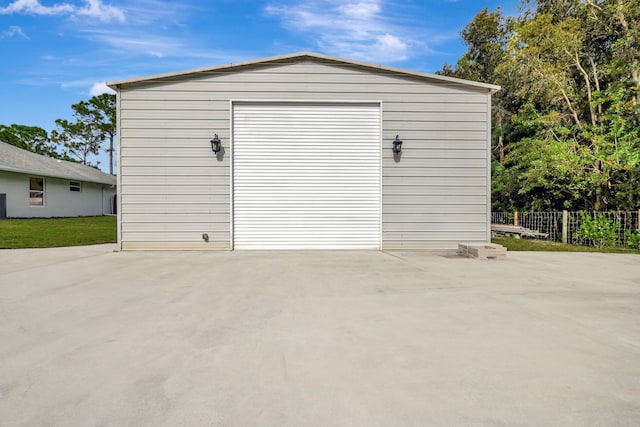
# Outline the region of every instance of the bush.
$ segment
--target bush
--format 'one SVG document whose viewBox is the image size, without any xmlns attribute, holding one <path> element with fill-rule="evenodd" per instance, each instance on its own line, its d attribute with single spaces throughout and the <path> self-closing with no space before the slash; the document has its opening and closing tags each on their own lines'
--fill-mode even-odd
<svg viewBox="0 0 640 427">
<path fill-rule="evenodd" d="M 640 250 L 640 230 L 633 232 L 629 230 L 628 229 L 625 233 L 626 246 L 636 250 Z"/>
<path fill-rule="evenodd" d="M 583 211 L 579 211 L 581 222 L 580 230 L 576 236 L 580 243 L 588 245 L 592 245 L 598 248 L 612 247 L 618 245 L 618 231 L 620 228 L 620 222 L 609 219 L 601 213 L 598 213 L 595 218 Z"/>
</svg>

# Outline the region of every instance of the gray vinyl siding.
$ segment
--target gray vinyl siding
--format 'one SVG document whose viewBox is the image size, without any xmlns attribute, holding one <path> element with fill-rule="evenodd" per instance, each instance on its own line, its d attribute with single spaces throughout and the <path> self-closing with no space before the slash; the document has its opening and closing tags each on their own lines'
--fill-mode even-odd
<svg viewBox="0 0 640 427">
<path fill-rule="evenodd" d="M 159 83 L 150 82 L 125 85 L 120 91 L 120 141 L 121 242 L 124 248 L 176 248 L 231 249 L 231 188 L 230 175 L 231 101 L 359 101 L 382 102 L 382 249 L 409 249 L 450 248 L 460 241 L 487 241 L 489 163 L 488 158 L 488 90 L 474 88 L 460 84 L 412 77 L 386 71 L 374 71 L 355 66 L 328 64 L 316 60 L 277 65 L 258 65 L 236 71 L 220 71 L 196 77 L 171 77 Z M 225 154 L 217 158 L 211 151 L 209 141 L 215 132 L 222 139 Z M 401 161 L 395 163 L 390 146 L 397 133 L 404 142 Z M 204 244 L 201 233 L 208 233 L 211 242 Z"/>
</svg>

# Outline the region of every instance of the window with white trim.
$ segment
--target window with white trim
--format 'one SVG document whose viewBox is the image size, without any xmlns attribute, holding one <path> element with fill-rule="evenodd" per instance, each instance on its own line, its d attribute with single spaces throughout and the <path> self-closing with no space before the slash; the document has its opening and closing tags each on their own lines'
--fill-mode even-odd
<svg viewBox="0 0 640 427">
<path fill-rule="evenodd" d="M 44 178 L 40 177 L 29 177 L 29 200 L 30 206 L 44 206 L 45 194 L 45 185 Z"/>
<path fill-rule="evenodd" d="M 81 182 L 74 181 L 70 181 L 69 184 L 69 190 L 72 192 L 80 192 L 82 191 L 82 187 Z"/>
</svg>

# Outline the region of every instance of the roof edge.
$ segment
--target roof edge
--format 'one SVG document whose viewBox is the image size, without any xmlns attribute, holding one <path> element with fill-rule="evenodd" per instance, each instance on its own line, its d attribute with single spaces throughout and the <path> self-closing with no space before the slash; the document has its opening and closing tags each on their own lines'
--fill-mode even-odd
<svg viewBox="0 0 640 427">
<path fill-rule="evenodd" d="M 107 173 L 93 167 L 74 162 L 49 157 L 0 141 L 0 151 L 3 155 L 7 154 L 7 158 L 3 157 L 0 160 L 0 171 L 15 173 L 35 175 L 47 177 L 73 180 L 113 186 L 117 184 L 116 176 Z M 27 164 L 19 164 L 25 160 L 37 163 Z M 15 156 L 18 156 L 18 163 L 15 162 Z M 73 168 L 71 169 L 62 169 L 60 168 Z"/>
<path fill-rule="evenodd" d="M 107 179 L 102 180 L 98 180 L 68 175 L 60 174 L 56 174 L 44 171 L 32 170 L 27 169 L 23 168 L 17 168 L 9 166 L 2 165 L 0 167 L 0 171 L 12 173 L 16 173 L 24 175 L 39 176 L 47 178 L 52 178 L 64 180 L 77 181 L 88 183 L 103 185 L 113 187 L 117 186 L 117 182 L 107 182 Z M 114 174 L 112 178 L 117 178 Z"/>
<path fill-rule="evenodd" d="M 274 56 L 213 66 L 191 69 L 180 71 L 157 74 L 141 77 L 118 80 L 107 82 L 107 86 L 115 90 L 119 90 L 122 86 L 136 83 L 153 82 L 176 77 L 194 75 L 239 67 L 280 62 L 289 59 L 301 59 L 306 57 L 312 59 L 320 59 L 333 62 L 354 65 L 366 68 L 375 69 L 424 78 L 463 85 L 488 90 L 491 94 L 499 91 L 501 87 L 496 85 L 451 77 L 428 73 L 419 72 L 390 66 L 381 65 L 355 60 L 337 57 L 306 51 Z"/>
</svg>

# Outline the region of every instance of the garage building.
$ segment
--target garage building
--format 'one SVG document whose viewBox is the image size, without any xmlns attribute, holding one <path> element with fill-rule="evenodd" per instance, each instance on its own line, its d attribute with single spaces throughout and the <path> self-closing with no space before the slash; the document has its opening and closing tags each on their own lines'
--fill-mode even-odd
<svg viewBox="0 0 640 427">
<path fill-rule="evenodd" d="M 453 249 L 460 242 L 487 242 L 490 238 L 490 146 L 491 94 L 500 88 L 496 86 L 305 52 L 213 67 L 118 81 L 108 84 L 118 92 L 119 151 L 118 156 L 118 240 L 121 249 L 213 249 Z"/>
</svg>

